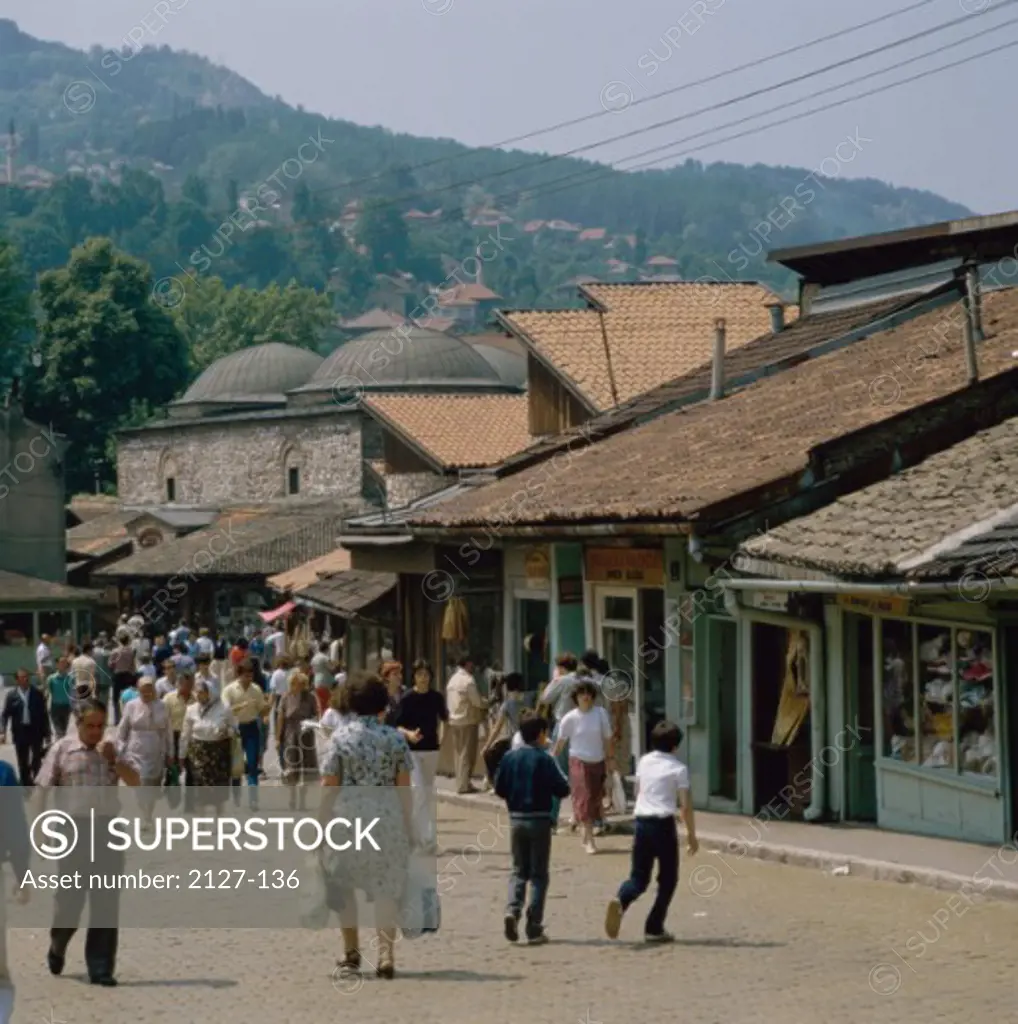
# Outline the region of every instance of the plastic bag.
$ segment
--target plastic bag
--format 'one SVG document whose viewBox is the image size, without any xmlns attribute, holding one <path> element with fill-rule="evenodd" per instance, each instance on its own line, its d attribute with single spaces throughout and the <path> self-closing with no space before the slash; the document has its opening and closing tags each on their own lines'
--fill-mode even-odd
<svg viewBox="0 0 1018 1024">
<path fill-rule="evenodd" d="M 625 814 L 627 809 L 626 795 L 621 775 L 616 771 L 612 771 L 604 803 L 605 809 L 617 814 Z"/>
<path fill-rule="evenodd" d="M 303 927 L 316 930 L 324 929 L 329 922 L 330 910 L 328 903 L 328 889 L 322 864 L 319 857 L 313 855 L 308 857 L 301 872 L 299 898 L 299 918 Z"/>
<path fill-rule="evenodd" d="M 433 870 L 430 874 L 427 868 L 428 860 L 422 863 L 418 858 L 414 858 L 411 862 L 407 883 L 400 913 L 401 932 L 404 938 L 415 939 L 425 934 L 438 932 L 441 924 L 441 906 Z"/>
</svg>

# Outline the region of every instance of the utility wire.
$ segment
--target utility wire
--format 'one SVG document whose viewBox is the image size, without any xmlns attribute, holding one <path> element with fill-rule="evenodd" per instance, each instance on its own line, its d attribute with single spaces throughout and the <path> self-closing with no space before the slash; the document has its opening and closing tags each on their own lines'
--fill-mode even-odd
<svg viewBox="0 0 1018 1024">
<path fill-rule="evenodd" d="M 1014 5 L 1018 0 L 1000 0 L 996 5 L 940 24 L 905 37 L 776 83 L 663 120 L 642 128 L 632 130 L 578 147 L 559 154 L 550 154 L 484 175 L 382 201 L 379 206 L 397 205 L 462 188 L 524 170 L 531 170 L 548 163 L 568 158 L 615 142 L 622 141 L 754 98 L 803 81 L 943 31 L 962 23 Z M 349 183 L 314 190 L 314 195 L 349 187 Z"/>
<path fill-rule="evenodd" d="M 627 109 L 648 103 L 752 69 L 830 41 L 847 36 L 929 5 L 938 0 L 919 0 L 904 7 L 868 20 L 732 67 L 634 100 L 627 105 Z M 610 109 L 601 109 L 518 135 L 480 146 L 465 153 L 460 152 L 410 165 L 407 169 L 411 172 L 474 156 L 478 150 L 494 150 L 578 125 L 618 112 Z M 394 168 L 346 182 L 342 187 L 349 188 L 379 180 L 396 172 Z"/>
</svg>

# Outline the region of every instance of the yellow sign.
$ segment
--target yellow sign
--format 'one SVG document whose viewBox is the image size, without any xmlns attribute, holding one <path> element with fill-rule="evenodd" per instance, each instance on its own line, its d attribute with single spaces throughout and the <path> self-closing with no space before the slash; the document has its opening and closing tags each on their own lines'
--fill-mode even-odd
<svg viewBox="0 0 1018 1024">
<path fill-rule="evenodd" d="M 550 563 L 547 550 L 543 548 L 535 548 L 528 551 L 525 558 L 525 575 L 528 581 L 539 582 L 547 582 L 550 578 Z"/>
<path fill-rule="evenodd" d="M 660 587 L 664 585 L 664 568 L 662 551 L 658 549 L 634 548 L 591 548 L 586 550 L 586 579 L 591 582 Z"/>
<path fill-rule="evenodd" d="M 909 616 L 911 609 L 911 601 L 906 597 L 901 597 L 885 595 L 838 594 L 836 603 L 845 610 L 876 615 Z"/>
</svg>

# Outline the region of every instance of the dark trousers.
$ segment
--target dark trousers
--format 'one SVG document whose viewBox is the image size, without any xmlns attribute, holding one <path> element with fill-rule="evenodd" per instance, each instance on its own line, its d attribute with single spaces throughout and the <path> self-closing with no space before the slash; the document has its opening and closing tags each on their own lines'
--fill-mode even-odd
<svg viewBox="0 0 1018 1024">
<path fill-rule="evenodd" d="M 113 691 L 114 713 L 115 723 L 120 724 L 122 713 L 121 697 L 124 691 L 134 685 L 136 678 L 135 674 L 130 672 L 119 672 L 114 675 L 113 680 Z"/>
<path fill-rule="evenodd" d="M 118 928 L 114 926 L 119 916 L 119 891 L 115 889 L 89 890 L 83 886 L 70 889 L 60 889 L 55 892 L 54 922 L 50 932 L 50 948 L 52 953 L 63 958 L 80 922 L 86 899 L 89 903 L 89 918 L 85 946 L 85 962 L 89 978 L 112 976 L 115 972 L 118 943 Z M 124 870 L 124 853 L 98 849 L 95 864 L 90 862 L 87 844 L 80 844 L 78 848 L 60 863 L 61 873 L 72 873 L 79 869 L 86 877 L 91 873 L 118 874 Z M 82 835 L 90 825 L 86 819 L 78 824 Z"/>
<path fill-rule="evenodd" d="M 632 850 L 630 877 L 619 887 L 618 898 L 624 910 L 649 888 L 655 859 L 658 863 L 658 883 L 657 894 L 646 921 L 644 934 L 657 935 L 663 931 L 666 915 L 677 885 L 679 872 L 679 855 L 678 834 L 675 817 L 637 817 L 634 822 L 634 842 Z"/>
<path fill-rule="evenodd" d="M 53 704 L 50 710 L 52 723 L 56 740 L 66 736 L 71 714 L 71 705 Z"/>
<path fill-rule="evenodd" d="M 550 818 L 513 820 L 511 824 L 510 841 L 512 857 L 512 872 L 509 884 L 509 895 L 506 913 L 519 918 L 523 911 L 527 885 L 530 884 L 530 898 L 526 914 L 528 935 L 539 933 L 542 927 L 545 903 L 548 889 L 552 828 Z"/>
<path fill-rule="evenodd" d="M 496 742 L 488 749 L 484 756 L 485 766 L 489 781 L 494 785 L 495 777 L 499 766 L 506 753 L 511 749 L 511 740 L 507 739 L 503 739 Z"/>
<path fill-rule="evenodd" d="M 43 756 L 43 747 L 44 741 L 42 737 L 33 738 L 15 738 L 14 743 L 18 768 L 20 784 L 24 787 L 32 786 L 41 767 Z"/>
</svg>

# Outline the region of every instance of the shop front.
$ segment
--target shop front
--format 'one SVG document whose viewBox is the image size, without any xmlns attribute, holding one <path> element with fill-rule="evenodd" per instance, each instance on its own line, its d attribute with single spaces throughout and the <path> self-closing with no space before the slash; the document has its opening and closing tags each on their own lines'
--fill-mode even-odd
<svg viewBox="0 0 1018 1024">
<path fill-rule="evenodd" d="M 504 606 L 507 611 L 504 621 L 505 670 L 518 672 L 523 676 L 525 698 L 530 706 L 534 706 L 542 689 L 549 679 L 552 659 L 551 642 L 551 552 L 549 544 L 529 546 L 507 546 L 504 552 L 505 579 Z"/>
<path fill-rule="evenodd" d="M 648 750 L 650 733 L 654 726 L 666 717 L 666 659 L 663 652 L 668 643 L 665 624 L 664 557 L 661 547 L 605 547 L 586 547 L 583 575 L 587 586 L 588 637 L 619 679 L 624 680 L 628 696 L 632 755 L 635 759 Z"/>
</svg>

